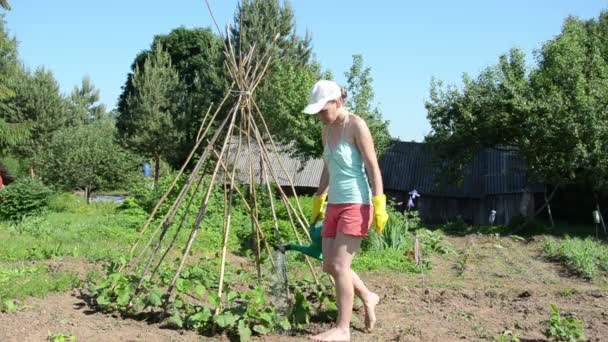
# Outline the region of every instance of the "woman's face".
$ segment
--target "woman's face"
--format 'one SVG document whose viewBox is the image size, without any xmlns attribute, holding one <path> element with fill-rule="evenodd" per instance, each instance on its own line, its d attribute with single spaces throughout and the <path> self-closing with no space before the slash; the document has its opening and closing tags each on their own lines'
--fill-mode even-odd
<svg viewBox="0 0 608 342">
<path fill-rule="evenodd" d="M 322 122 L 327 125 L 332 124 L 337 119 L 338 115 L 338 110 L 341 106 L 340 100 L 334 100 L 327 102 L 323 108 L 317 114 Z"/>
</svg>

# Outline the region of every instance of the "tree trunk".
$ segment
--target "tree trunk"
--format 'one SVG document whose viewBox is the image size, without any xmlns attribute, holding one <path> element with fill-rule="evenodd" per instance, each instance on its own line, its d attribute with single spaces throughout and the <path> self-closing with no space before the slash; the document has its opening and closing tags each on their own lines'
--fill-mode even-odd
<svg viewBox="0 0 608 342">
<path fill-rule="evenodd" d="M 156 152 L 154 159 L 155 164 L 154 177 L 154 186 L 155 192 L 158 188 L 158 184 L 160 167 L 160 155 L 157 153 Z"/>
<path fill-rule="evenodd" d="M 608 236 L 608 233 L 604 219 L 600 209 L 598 196 L 597 193 L 594 193 L 594 195 L 596 202 L 596 209 L 598 213 L 600 218 L 600 222 L 602 226 L 605 236 Z"/>
<path fill-rule="evenodd" d="M 550 200 L 547 196 L 547 187 L 545 184 L 544 196 L 545 204 L 547 207 L 547 211 L 549 216 L 551 227 L 552 228 L 554 228 L 555 227 L 551 209 Z M 555 188 L 552 194 L 552 196 L 555 192 Z"/>
<path fill-rule="evenodd" d="M 548 198 L 545 198 L 545 202 L 534 214 L 532 218 L 536 217 L 537 215 L 541 213 L 550 202 L 553 198 L 557 190 L 561 184 L 562 183 L 558 183 L 552 191 Z"/>
<path fill-rule="evenodd" d="M 85 187 L 85 192 L 86 204 L 89 205 L 90 203 L 90 189 L 89 187 Z"/>
<path fill-rule="evenodd" d="M 30 170 L 29 168 L 31 179 L 34 180 L 35 178 L 35 168 L 34 163 L 33 161 L 30 165 Z"/>
</svg>

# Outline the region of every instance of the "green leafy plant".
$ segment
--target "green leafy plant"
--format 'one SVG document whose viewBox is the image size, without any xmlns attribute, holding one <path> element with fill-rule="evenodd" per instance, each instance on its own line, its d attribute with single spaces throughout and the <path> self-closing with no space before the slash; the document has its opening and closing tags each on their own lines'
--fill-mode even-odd
<svg viewBox="0 0 608 342">
<path fill-rule="evenodd" d="M 455 253 L 454 248 L 447 242 L 443 240 L 444 236 L 441 231 L 432 231 L 424 228 L 416 231 L 416 234 L 421 244 L 422 249 L 428 252 L 435 252 L 441 254 L 448 254 Z"/>
<path fill-rule="evenodd" d="M 568 268 L 581 275 L 589 278 L 593 278 L 599 275 L 608 273 L 608 247 L 598 241 L 591 238 L 582 239 L 566 237 L 565 239 L 546 239 L 544 246 L 544 254 L 550 258 L 563 262 Z"/>
<path fill-rule="evenodd" d="M 566 341 L 570 342 L 585 341 L 586 339 L 584 333 L 583 322 L 575 319 L 569 315 L 562 317 L 559 309 L 555 304 L 551 304 L 551 314 L 549 318 L 545 323 L 547 327 L 544 334 L 547 338 L 551 338 L 556 341 Z"/>
<path fill-rule="evenodd" d="M 0 219 L 11 220 L 19 220 L 25 216 L 30 215 L 45 209 L 48 205 L 49 199 L 53 192 L 50 188 L 38 181 L 34 181 L 27 179 L 18 181 L 8 186 L 0 192 Z"/>
<path fill-rule="evenodd" d="M 76 336 L 72 334 L 56 333 L 51 333 L 49 330 L 48 335 L 48 341 L 51 342 L 76 342 Z"/>
<path fill-rule="evenodd" d="M 505 330 L 497 337 L 493 338 L 493 342 L 519 342 L 520 340 L 518 336 L 511 331 L 509 330 Z"/>
</svg>

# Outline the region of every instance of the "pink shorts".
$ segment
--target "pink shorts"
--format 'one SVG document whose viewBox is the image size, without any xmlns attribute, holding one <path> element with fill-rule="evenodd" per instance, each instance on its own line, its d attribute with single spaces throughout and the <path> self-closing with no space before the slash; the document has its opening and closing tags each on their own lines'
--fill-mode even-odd
<svg viewBox="0 0 608 342">
<path fill-rule="evenodd" d="M 338 232 L 347 235 L 361 237 L 367 236 L 369 228 L 372 222 L 372 213 L 373 209 L 371 205 L 361 204 L 328 204 L 327 209 L 322 228 L 321 236 L 327 238 L 335 238 Z"/>
</svg>

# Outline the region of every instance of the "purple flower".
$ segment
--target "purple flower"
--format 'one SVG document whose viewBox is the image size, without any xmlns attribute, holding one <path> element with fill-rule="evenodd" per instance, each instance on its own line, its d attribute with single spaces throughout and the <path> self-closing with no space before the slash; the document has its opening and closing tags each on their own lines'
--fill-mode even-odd
<svg viewBox="0 0 608 342">
<path fill-rule="evenodd" d="M 414 208 L 415 204 L 414 205 L 414 200 L 416 197 L 420 197 L 420 196 L 417 191 L 415 189 L 409 192 L 409 194 L 410 196 L 407 204 L 408 210 L 410 210 Z"/>
</svg>

